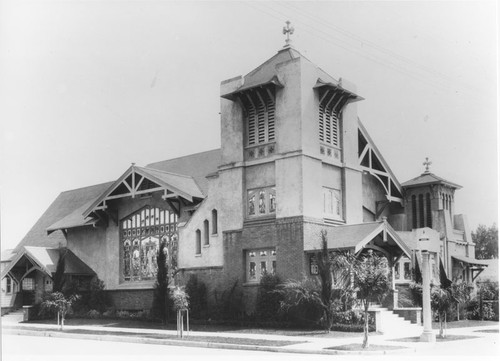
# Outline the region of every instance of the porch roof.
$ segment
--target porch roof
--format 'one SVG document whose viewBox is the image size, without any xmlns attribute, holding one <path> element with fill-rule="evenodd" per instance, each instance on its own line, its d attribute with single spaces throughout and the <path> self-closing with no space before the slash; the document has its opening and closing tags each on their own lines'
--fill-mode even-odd
<svg viewBox="0 0 500 361">
<path fill-rule="evenodd" d="M 60 251 L 58 248 L 39 247 L 31 247 L 25 246 L 21 252 L 19 252 L 9 265 L 2 271 L 1 276 L 2 279 L 11 271 L 24 256 L 30 260 L 36 268 L 43 272 L 50 277 L 55 273 L 59 259 Z M 71 251 L 66 249 L 65 268 L 65 274 L 76 275 L 87 275 L 91 276 L 95 275 L 95 272 Z"/>
<path fill-rule="evenodd" d="M 488 267 L 488 262 L 487 262 L 483 260 L 479 260 L 472 258 L 464 256 L 451 255 L 453 256 L 451 257 L 460 262 L 463 262 L 469 264 L 473 266 L 486 267 Z"/>
<path fill-rule="evenodd" d="M 345 225 L 328 228 L 327 235 L 328 249 L 353 249 L 356 253 L 367 247 L 377 247 L 382 249 L 389 248 L 397 248 L 410 257 L 411 253 L 410 248 L 402 240 L 391 226 L 384 220 L 379 222 L 373 222 L 350 225 Z M 319 245 L 312 245 L 310 241 L 305 244 L 305 251 L 309 251 L 318 250 Z"/>
</svg>

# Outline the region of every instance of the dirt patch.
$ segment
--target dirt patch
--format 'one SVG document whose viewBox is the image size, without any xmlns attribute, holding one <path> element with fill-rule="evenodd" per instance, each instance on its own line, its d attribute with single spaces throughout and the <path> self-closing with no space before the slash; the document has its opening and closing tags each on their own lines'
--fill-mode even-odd
<svg viewBox="0 0 500 361">
<path fill-rule="evenodd" d="M 367 348 L 363 348 L 361 344 L 346 344 L 348 345 L 343 345 L 325 348 L 326 349 L 330 350 L 351 351 L 380 351 L 397 350 L 406 349 L 406 347 L 389 345 L 374 345 L 370 344 Z"/>
<path fill-rule="evenodd" d="M 444 338 L 440 338 L 439 336 L 436 336 L 436 342 L 445 342 L 461 340 L 472 339 L 479 338 L 475 336 L 459 335 L 448 335 Z M 420 342 L 420 337 L 416 336 L 418 337 L 411 337 L 395 339 L 388 340 L 388 341 L 399 342 Z"/>
<path fill-rule="evenodd" d="M 487 329 L 483 330 L 477 330 L 473 332 L 486 333 L 499 333 L 499 330 L 497 329 Z"/>
</svg>

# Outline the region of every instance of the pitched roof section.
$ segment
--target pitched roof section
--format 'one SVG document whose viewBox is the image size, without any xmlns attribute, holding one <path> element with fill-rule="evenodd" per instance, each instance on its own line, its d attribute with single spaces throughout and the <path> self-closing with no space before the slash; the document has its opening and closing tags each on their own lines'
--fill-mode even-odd
<svg viewBox="0 0 500 361">
<path fill-rule="evenodd" d="M 459 189 L 462 188 L 460 185 L 450 182 L 429 172 L 425 172 L 419 176 L 403 183 L 402 186 L 405 188 L 409 188 L 416 187 L 433 184 L 440 184 L 448 186 L 455 189 Z"/>
<path fill-rule="evenodd" d="M 67 216 L 56 222 L 47 228 L 47 232 L 50 233 L 57 230 L 62 229 L 67 229 L 96 224 L 97 220 L 91 217 L 84 217 L 83 215 L 84 211 L 98 198 L 94 198 L 69 214 Z"/>
<path fill-rule="evenodd" d="M 47 228 L 69 215 L 84 205 L 97 198 L 111 184 L 110 182 L 91 186 L 63 192 L 58 196 L 16 247 L 14 252 L 19 252 L 23 246 L 52 247 L 57 248 L 59 245 L 66 246 L 66 240 L 61 232 L 57 232 L 47 235 Z"/>
<path fill-rule="evenodd" d="M 56 270 L 60 255 L 60 251 L 58 248 L 40 247 L 23 247 L 11 264 L 2 271 L 2 278 L 10 271 L 23 256 L 26 256 L 40 268 L 44 272 L 51 277 Z M 65 274 L 80 275 L 87 275 L 92 276 L 96 273 L 70 250 L 66 250 L 65 267 Z"/>
<path fill-rule="evenodd" d="M 391 226 L 386 221 L 382 221 L 378 222 L 371 222 L 352 225 L 343 225 L 329 228 L 327 234 L 328 249 L 354 249 L 355 252 L 362 250 L 365 246 L 381 234 L 385 234 L 383 237 L 391 239 L 391 246 L 395 246 L 400 249 L 409 256 L 411 251 L 409 247 L 405 244 Z M 305 251 L 317 250 L 318 245 L 307 244 L 307 241 L 304 246 Z"/>
<path fill-rule="evenodd" d="M 243 83 L 240 88 L 237 89 L 229 94 L 223 94 L 222 96 L 227 98 L 232 94 L 237 93 L 252 88 L 272 83 L 277 86 L 281 87 L 282 85 L 278 77 L 277 66 L 282 63 L 299 58 L 314 65 L 318 71 L 318 77 L 327 83 L 333 83 L 338 84 L 338 81 L 313 63 L 298 51 L 292 47 L 288 47 L 277 51 L 279 52 L 243 77 Z"/>
<path fill-rule="evenodd" d="M 219 149 L 209 151 L 203 152 L 190 155 L 168 160 L 152 163 L 146 166 L 146 168 L 159 170 L 161 171 L 184 175 L 192 177 L 205 196 L 208 194 L 208 180 L 205 178 L 210 174 L 216 173 L 221 161 L 221 150 Z"/>
</svg>

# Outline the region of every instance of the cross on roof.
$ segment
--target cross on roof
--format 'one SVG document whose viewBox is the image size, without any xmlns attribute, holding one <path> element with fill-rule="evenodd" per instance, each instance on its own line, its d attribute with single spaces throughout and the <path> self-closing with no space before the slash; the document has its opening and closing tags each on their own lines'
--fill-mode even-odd
<svg viewBox="0 0 500 361">
<path fill-rule="evenodd" d="M 291 41 L 290 36 L 291 35 L 294 33 L 294 28 L 290 26 L 291 22 L 287 20 L 286 23 L 286 27 L 283 27 L 283 34 L 286 34 L 287 38 L 286 39 L 286 45 L 283 47 L 287 47 L 290 46 Z"/>
<path fill-rule="evenodd" d="M 426 161 L 422 164 L 425 166 L 425 173 L 430 173 L 430 172 L 429 168 L 432 163 L 431 160 L 430 162 L 428 157 L 426 157 Z"/>
</svg>

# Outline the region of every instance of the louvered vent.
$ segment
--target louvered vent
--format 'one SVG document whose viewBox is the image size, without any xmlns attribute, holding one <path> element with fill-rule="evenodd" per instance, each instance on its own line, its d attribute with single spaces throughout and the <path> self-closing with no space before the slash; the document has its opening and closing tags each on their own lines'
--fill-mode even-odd
<svg viewBox="0 0 500 361">
<path fill-rule="evenodd" d="M 252 146 L 272 142 L 274 142 L 276 138 L 275 117 L 275 106 L 274 89 L 261 88 L 248 91 L 240 95 L 240 99 L 245 107 L 246 113 L 246 128 L 247 146 Z"/>
</svg>

